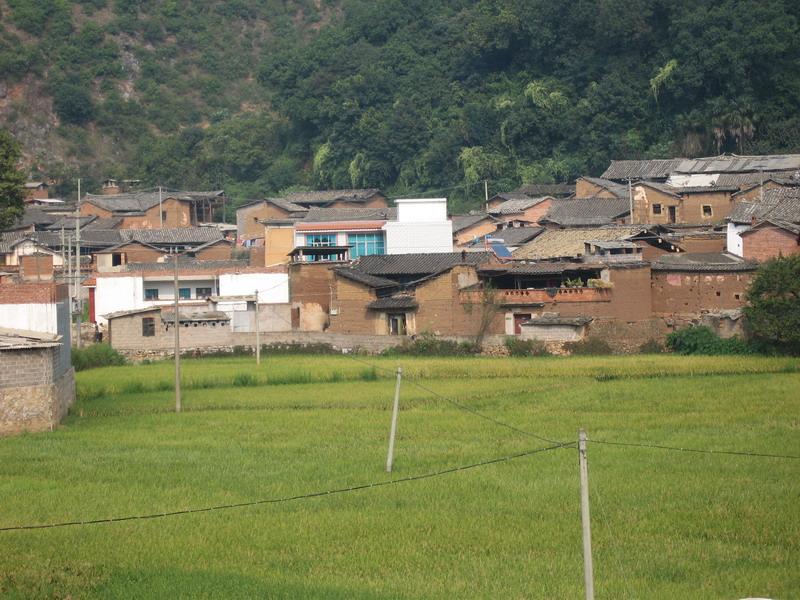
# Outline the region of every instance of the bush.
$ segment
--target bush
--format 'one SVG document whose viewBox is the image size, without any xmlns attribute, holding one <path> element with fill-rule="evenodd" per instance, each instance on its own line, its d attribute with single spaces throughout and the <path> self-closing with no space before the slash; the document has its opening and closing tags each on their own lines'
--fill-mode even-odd
<svg viewBox="0 0 800 600">
<path fill-rule="evenodd" d="M 258 381 L 256 377 L 249 373 L 237 373 L 234 377 L 232 382 L 234 386 L 239 387 L 253 387 L 258 385 Z"/>
<path fill-rule="evenodd" d="M 438 356 L 468 356 L 480 353 L 480 346 L 471 342 L 458 342 L 439 338 L 433 334 L 427 333 L 423 333 L 412 341 L 393 348 L 388 349 L 382 353 L 388 355 Z"/>
<path fill-rule="evenodd" d="M 744 341 L 737 337 L 722 339 L 716 333 L 706 326 L 694 326 L 670 333 L 667 337 L 667 347 L 674 352 L 684 355 L 724 355 L 747 354 L 752 353 L 752 349 Z"/>
<path fill-rule="evenodd" d="M 641 345 L 638 350 L 640 354 L 654 354 L 663 353 L 665 350 L 664 344 L 660 341 L 655 339 L 651 339 Z"/>
<path fill-rule="evenodd" d="M 505 345 L 509 352 L 510 356 L 515 356 L 519 357 L 528 356 L 544 356 L 549 355 L 544 343 L 539 340 L 523 340 L 516 337 L 508 336 L 505 340 Z"/>
<path fill-rule="evenodd" d="M 588 338 L 579 342 L 571 342 L 564 345 L 565 349 L 569 351 L 571 355 L 608 355 L 613 354 L 613 350 L 605 340 L 595 337 L 593 338 Z"/>
<path fill-rule="evenodd" d="M 76 371 L 80 371 L 92 368 L 123 365 L 127 362 L 124 356 L 123 356 L 109 345 L 104 343 L 92 345 L 82 349 L 73 348 L 71 356 L 72 364 Z"/>
</svg>

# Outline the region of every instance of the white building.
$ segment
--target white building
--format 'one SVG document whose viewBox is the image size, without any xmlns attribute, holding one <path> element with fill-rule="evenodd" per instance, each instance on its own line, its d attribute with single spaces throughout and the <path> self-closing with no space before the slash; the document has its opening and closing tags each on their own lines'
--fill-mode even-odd
<svg viewBox="0 0 800 600">
<path fill-rule="evenodd" d="M 229 303 L 237 304 L 244 297 L 252 298 L 257 291 L 260 304 L 289 304 L 289 290 L 288 273 L 273 269 L 243 268 L 231 269 L 196 266 L 180 268 L 178 279 L 179 305 L 189 307 L 204 307 L 212 297 L 221 307 Z M 90 312 L 99 323 L 106 324 L 106 314 L 158 306 L 172 306 L 174 302 L 174 276 L 168 268 L 147 270 L 148 265 L 140 265 L 144 270 L 131 272 L 98 274 L 94 283 L 94 290 L 90 297 L 91 306 Z"/>
<path fill-rule="evenodd" d="M 399 199 L 395 201 L 397 208 L 397 221 L 387 221 L 384 227 L 386 238 L 386 254 L 439 253 L 453 252 L 452 229 L 452 224 L 447 215 L 447 198 L 428 198 L 426 199 Z"/>
</svg>

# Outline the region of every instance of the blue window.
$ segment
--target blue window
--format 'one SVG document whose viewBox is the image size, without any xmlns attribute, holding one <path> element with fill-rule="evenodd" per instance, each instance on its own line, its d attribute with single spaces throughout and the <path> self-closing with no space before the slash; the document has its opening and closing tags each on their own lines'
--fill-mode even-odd
<svg viewBox="0 0 800 600">
<path fill-rule="evenodd" d="M 336 246 L 336 234 L 306 234 L 306 246 Z"/>
<path fill-rule="evenodd" d="M 351 259 L 355 259 L 361 256 L 372 255 L 381 255 L 385 254 L 385 242 L 383 233 L 361 233 L 357 234 L 348 234 L 348 243 L 351 247 L 350 254 Z"/>
<path fill-rule="evenodd" d="M 191 299 L 191 289 L 189 288 L 179 288 L 179 298 L 182 299 Z"/>
</svg>

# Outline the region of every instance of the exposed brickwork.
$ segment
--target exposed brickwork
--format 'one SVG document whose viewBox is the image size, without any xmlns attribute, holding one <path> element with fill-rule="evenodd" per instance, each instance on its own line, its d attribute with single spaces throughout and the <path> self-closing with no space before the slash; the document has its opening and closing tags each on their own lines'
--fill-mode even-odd
<svg viewBox="0 0 800 600">
<path fill-rule="evenodd" d="M 30 283 L 32 282 L 18 283 L 11 282 L 0 285 L 0 304 L 25 304 L 52 303 L 61 301 L 66 299 L 68 295 L 68 288 L 66 284 L 46 283 Z"/>
<path fill-rule="evenodd" d="M 800 253 L 800 237 L 793 233 L 771 225 L 765 224 L 742 234 L 744 259 L 763 261 L 782 255 L 787 256 Z"/>
<path fill-rule="evenodd" d="M 290 301 L 295 314 L 293 326 L 302 331 L 321 331 L 328 326 L 328 315 L 334 277 L 332 269 L 332 265 L 323 263 L 294 263 L 289 265 L 289 275 Z"/>
<path fill-rule="evenodd" d="M 54 276 L 53 259 L 53 255 L 46 255 L 36 254 L 34 255 L 24 255 L 19 258 L 20 264 L 19 273 L 24 281 L 38 282 L 45 281 L 52 281 Z"/>
<path fill-rule="evenodd" d="M 655 271 L 652 275 L 652 311 L 655 316 L 688 315 L 699 315 L 703 312 L 710 312 L 741 308 L 745 302 L 745 292 L 755 273 L 749 272 L 688 273 L 684 272 Z"/>
</svg>

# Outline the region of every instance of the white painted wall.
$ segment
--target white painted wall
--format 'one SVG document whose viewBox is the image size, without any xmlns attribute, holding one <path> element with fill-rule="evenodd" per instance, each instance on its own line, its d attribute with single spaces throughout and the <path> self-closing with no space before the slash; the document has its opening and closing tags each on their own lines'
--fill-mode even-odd
<svg viewBox="0 0 800 600">
<path fill-rule="evenodd" d="M 728 222 L 727 226 L 726 237 L 726 248 L 728 252 L 737 256 L 743 257 L 743 241 L 741 237 L 742 233 L 750 229 L 750 225 L 744 224 L 737 224 Z"/>
<path fill-rule="evenodd" d="M 426 198 L 424 199 L 399 199 L 395 200 L 398 213 L 398 221 L 410 223 L 433 222 L 440 222 L 447 221 L 447 202 L 446 198 Z"/>
<path fill-rule="evenodd" d="M 155 303 L 143 301 L 143 276 L 120 277 L 106 277 L 98 276 L 96 280 L 95 301 L 95 313 L 98 323 L 106 324 L 105 315 L 113 312 L 143 308 Z"/>
<path fill-rule="evenodd" d="M 289 286 L 287 273 L 239 273 L 219 275 L 219 296 L 233 296 L 252 295 L 258 290 L 259 303 L 266 304 L 289 303 Z"/>
<path fill-rule="evenodd" d="M 27 303 L 25 304 L 0 304 L 0 327 L 58 334 L 58 327 L 57 304 L 53 303 L 46 304 L 42 303 Z"/>
<path fill-rule="evenodd" d="M 450 221 L 434 223 L 413 223 L 387 222 L 384 228 L 386 232 L 386 254 L 431 253 L 453 252 L 452 226 Z"/>
</svg>

